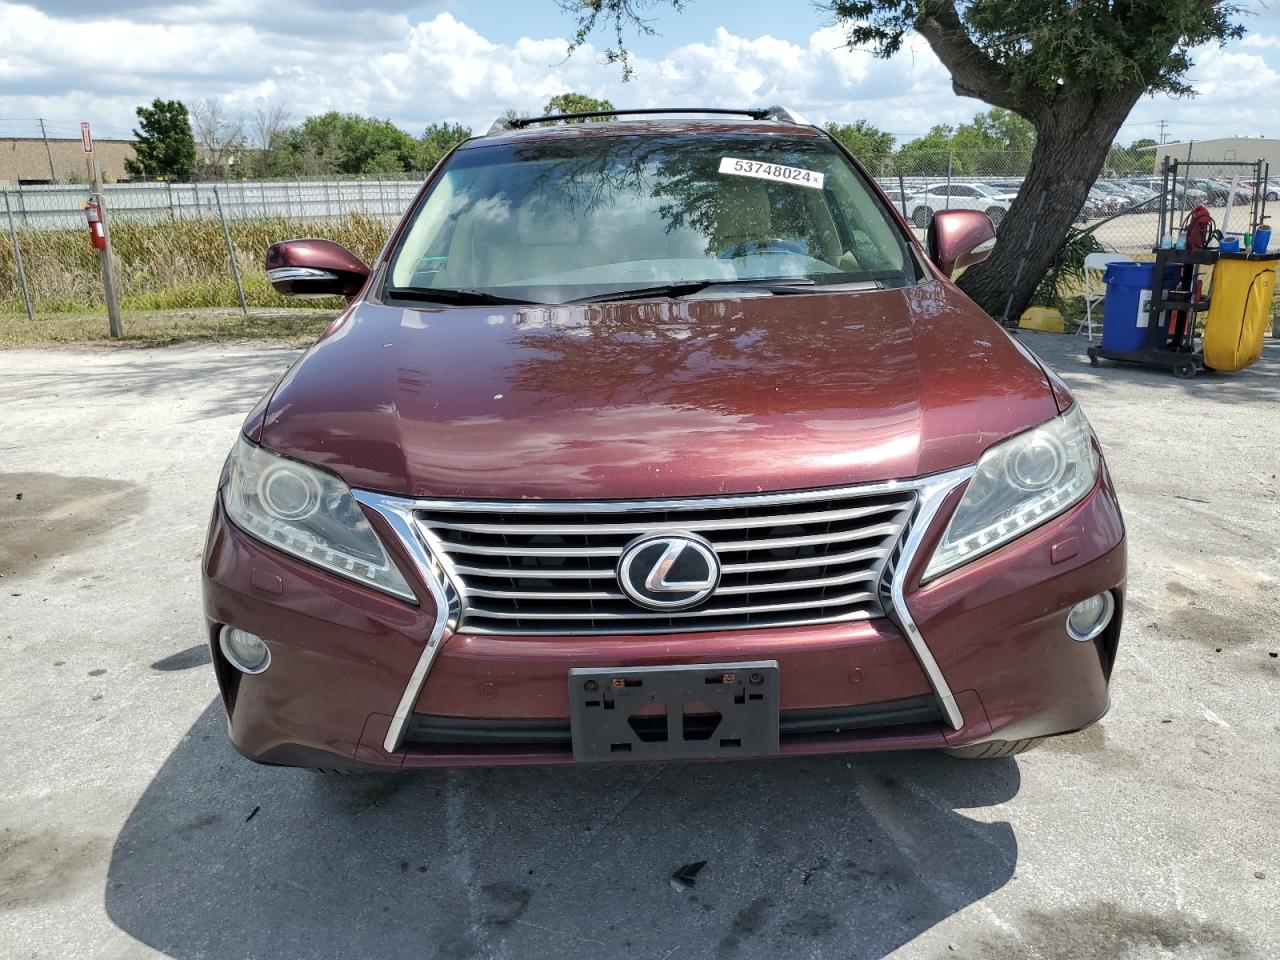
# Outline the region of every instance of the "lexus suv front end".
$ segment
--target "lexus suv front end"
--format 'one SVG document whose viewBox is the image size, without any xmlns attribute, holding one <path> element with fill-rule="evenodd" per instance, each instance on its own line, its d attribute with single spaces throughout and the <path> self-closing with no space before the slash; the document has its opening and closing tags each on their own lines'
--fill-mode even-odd
<svg viewBox="0 0 1280 960">
<path fill-rule="evenodd" d="M 252 760 L 330 769 L 392 769 L 435 765 L 681 759 L 919 748 L 995 757 L 1091 724 L 1105 712 L 1124 602 L 1125 542 L 1120 510 L 1093 431 L 1065 385 L 953 286 L 951 271 L 982 258 L 995 233 L 981 211 L 939 213 L 923 247 L 855 160 L 825 134 L 774 110 L 746 117 L 510 125 L 464 143 L 438 165 L 372 268 L 326 240 L 286 241 L 268 253 L 270 279 L 285 294 L 347 296 L 348 308 L 251 411 L 219 482 L 202 572 L 210 643 L 233 743 Z"/>
</svg>

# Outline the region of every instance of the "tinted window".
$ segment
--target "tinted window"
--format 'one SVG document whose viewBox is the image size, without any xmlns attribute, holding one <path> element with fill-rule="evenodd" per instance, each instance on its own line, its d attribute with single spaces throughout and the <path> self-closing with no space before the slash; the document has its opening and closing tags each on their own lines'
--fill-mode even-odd
<svg viewBox="0 0 1280 960">
<path fill-rule="evenodd" d="M 550 302 L 639 286 L 706 280 L 805 278 L 824 284 L 874 279 L 901 284 L 915 279 L 903 235 L 853 166 L 825 139 L 754 135 L 596 136 L 471 147 L 457 152 L 416 211 L 391 264 L 390 286 L 473 290 Z"/>
</svg>

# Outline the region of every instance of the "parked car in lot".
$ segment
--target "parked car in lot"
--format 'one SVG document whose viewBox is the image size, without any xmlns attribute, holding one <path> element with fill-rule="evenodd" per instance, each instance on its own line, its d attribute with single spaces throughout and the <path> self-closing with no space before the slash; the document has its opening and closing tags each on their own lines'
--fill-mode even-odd
<svg viewBox="0 0 1280 960">
<path fill-rule="evenodd" d="M 925 228 L 935 213 L 941 210 L 979 210 L 984 212 L 998 228 L 1016 195 L 1016 191 L 1012 193 L 995 190 L 980 183 L 938 183 L 914 194 L 908 204 L 908 216 L 917 227 Z"/>
<path fill-rule="evenodd" d="M 1265 186 L 1265 199 L 1268 201 L 1280 200 L 1280 187 L 1270 181 L 1266 181 Z M 1255 181 L 1251 181 L 1248 185 L 1253 194 L 1257 193 L 1260 187 L 1260 182 Z"/>
<path fill-rule="evenodd" d="M 905 205 L 910 203 L 912 199 L 912 195 L 910 191 L 904 192 L 898 188 L 892 187 L 884 187 L 883 190 L 885 196 L 894 208 L 900 211 L 904 209 Z"/>
<path fill-rule="evenodd" d="M 1097 439 L 1066 384 L 971 302 L 949 278 L 994 246 L 995 228 L 982 210 L 937 212 L 924 244 L 901 224 L 874 183 L 837 141 L 777 109 L 717 117 L 579 124 L 502 121 L 441 161 L 371 267 L 329 240 L 278 242 L 266 255 L 269 280 L 283 295 L 347 297 L 347 309 L 252 408 L 220 477 L 202 567 L 208 638 L 233 744 L 254 761 L 329 769 L 393 770 L 434 765 L 688 759 L 937 747 L 964 756 L 1003 756 L 1092 723 L 1105 713 L 1125 600 L 1125 529 Z"/>
<path fill-rule="evenodd" d="M 1118 212 L 1131 208 L 1136 204 L 1141 204 L 1153 198 L 1155 194 L 1151 190 L 1123 181 L 1111 180 L 1109 181 L 1100 181 L 1095 185 L 1104 194 L 1109 212 Z"/>
<path fill-rule="evenodd" d="M 1208 192 L 1196 186 L 1187 186 L 1186 182 L 1180 179 L 1171 185 L 1171 191 L 1175 199 L 1175 203 L 1180 209 L 1189 210 L 1197 205 L 1209 203 Z M 1159 193 L 1162 188 L 1162 182 L 1160 178 L 1146 178 L 1136 182 L 1151 190 L 1155 197 L 1155 201 L 1152 205 L 1152 209 L 1158 209 L 1159 199 Z"/>
<path fill-rule="evenodd" d="M 1231 194 L 1229 185 L 1213 179 L 1205 178 L 1190 179 L 1190 186 L 1201 191 L 1205 194 L 1205 202 L 1210 205 L 1219 206 L 1226 204 Z"/>
<path fill-rule="evenodd" d="M 1078 220 L 1094 219 L 1106 216 L 1119 209 L 1119 198 L 1108 195 L 1105 191 L 1096 186 L 1090 188 L 1083 203 Z"/>
</svg>

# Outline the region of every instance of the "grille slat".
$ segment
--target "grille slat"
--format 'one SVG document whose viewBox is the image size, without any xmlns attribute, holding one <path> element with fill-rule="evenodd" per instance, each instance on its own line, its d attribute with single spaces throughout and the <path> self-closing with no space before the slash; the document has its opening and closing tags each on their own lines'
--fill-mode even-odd
<svg viewBox="0 0 1280 960">
<path fill-rule="evenodd" d="M 717 554 L 762 549 L 788 548 L 884 537 L 896 535 L 902 526 L 894 521 L 859 529 L 856 537 L 849 531 L 763 540 L 724 541 L 716 543 Z M 462 553 L 489 556 L 571 557 L 611 557 L 615 559 L 621 554 L 628 538 L 614 546 L 600 547 L 535 547 L 512 545 L 481 545 L 441 538 L 449 553 Z M 688 529 L 669 523 L 655 526 L 650 530 L 637 527 L 634 533 L 659 531 L 665 529 Z"/>
<path fill-rule="evenodd" d="M 610 620 L 627 619 L 645 620 L 723 616 L 788 611 L 814 607 L 813 601 L 806 600 L 799 602 L 716 608 L 701 607 L 676 614 L 647 611 L 642 609 L 611 611 L 600 610 L 580 611 L 551 610 L 547 611 L 487 609 L 479 606 L 472 606 L 469 611 L 476 616 L 500 619 L 563 619 L 567 620 L 598 619 Z M 875 594 L 866 590 L 847 595 L 830 598 L 826 604 L 834 606 L 852 603 L 863 603 L 873 599 Z M 622 597 L 620 602 L 627 603 L 631 602 Z"/>
<path fill-rule="evenodd" d="M 884 506 L 869 506 L 830 512 L 816 512 L 796 514 L 777 514 L 720 519 L 686 519 L 679 522 L 679 529 L 697 532 L 703 531 L 791 525 L 812 522 L 827 523 L 892 512 L 892 508 Z M 431 522 L 432 529 L 499 534 L 504 536 L 517 535 L 581 535 L 584 525 L 593 533 L 635 533 L 635 523 L 604 523 L 580 520 L 568 523 L 494 523 L 444 520 L 436 519 Z"/>
<path fill-rule="evenodd" d="M 749 594 L 845 585 L 857 582 L 875 582 L 878 578 L 874 572 L 859 571 L 853 574 L 824 578 L 760 583 L 726 587 L 722 586 L 714 592 L 716 596 Z M 516 599 L 551 600 L 627 600 L 626 596 L 620 591 L 565 591 L 554 589 L 522 590 L 506 590 L 468 585 L 467 596 Z M 533 577 L 519 576 L 514 578 L 520 580 L 554 580 L 556 577 Z"/>
<path fill-rule="evenodd" d="M 464 597 L 460 632 L 511 635 L 608 634 L 721 630 L 852 621 L 884 615 L 878 588 L 887 560 L 904 530 L 916 500 L 913 489 L 889 486 L 667 501 L 583 503 L 565 502 L 418 502 L 415 516 L 421 530 Z M 633 602 L 618 587 L 615 570 L 620 554 L 631 541 L 646 534 L 690 530 L 706 538 L 722 561 L 720 586 L 696 608 L 654 612 Z"/>
</svg>

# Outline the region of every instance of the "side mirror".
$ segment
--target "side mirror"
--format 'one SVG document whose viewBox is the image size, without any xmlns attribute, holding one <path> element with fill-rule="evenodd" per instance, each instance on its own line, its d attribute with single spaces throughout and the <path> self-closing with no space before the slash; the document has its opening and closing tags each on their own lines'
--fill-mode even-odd
<svg viewBox="0 0 1280 960">
<path fill-rule="evenodd" d="M 952 210 L 937 212 L 928 228 L 926 246 L 928 256 L 947 277 L 951 277 L 956 270 L 981 262 L 989 256 L 995 245 L 996 231 L 991 219 L 984 212 L 971 210 Z"/>
<path fill-rule="evenodd" d="M 340 244 L 325 239 L 296 239 L 275 243 L 268 249 L 265 260 L 266 271 L 273 288 L 282 295 L 305 298 L 332 296 L 354 297 L 364 286 L 371 272 L 366 264 Z"/>
</svg>

